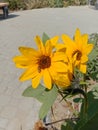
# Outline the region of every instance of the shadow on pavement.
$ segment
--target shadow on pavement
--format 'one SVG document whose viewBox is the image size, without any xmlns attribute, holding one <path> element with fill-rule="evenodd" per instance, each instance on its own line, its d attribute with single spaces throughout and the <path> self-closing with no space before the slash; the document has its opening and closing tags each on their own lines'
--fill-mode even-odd
<svg viewBox="0 0 98 130">
<path fill-rule="evenodd" d="M 0 21 L 3 20 L 5 20 L 13 18 L 20 16 L 19 15 L 11 14 L 9 14 L 7 18 L 3 18 L 3 14 L 0 14 Z"/>
</svg>

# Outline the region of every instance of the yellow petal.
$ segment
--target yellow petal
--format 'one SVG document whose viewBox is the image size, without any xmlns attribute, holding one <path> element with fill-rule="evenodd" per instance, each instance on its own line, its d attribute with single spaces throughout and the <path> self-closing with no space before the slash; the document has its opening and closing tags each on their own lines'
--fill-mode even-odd
<svg viewBox="0 0 98 130">
<path fill-rule="evenodd" d="M 79 61 L 77 60 L 73 62 L 73 65 L 74 67 L 79 65 L 80 63 L 80 59 Z"/>
<path fill-rule="evenodd" d="M 83 34 L 82 37 L 82 42 L 83 46 L 86 46 L 88 41 L 88 34 Z"/>
<path fill-rule="evenodd" d="M 35 49 L 27 47 L 19 47 L 19 49 L 22 54 L 23 55 L 31 59 L 33 58 L 31 57 L 38 57 L 39 55 L 38 51 L 35 50 Z"/>
<path fill-rule="evenodd" d="M 72 39 L 68 36 L 64 34 L 62 35 L 62 39 L 65 45 L 66 49 L 66 53 L 69 57 L 70 55 L 71 57 L 73 50 L 77 49 L 77 46 Z"/>
<path fill-rule="evenodd" d="M 72 43 L 73 45 L 73 42 L 71 38 L 67 35 L 63 34 L 62 37 L 62 39 L 65 45 L 70 46 Z"/>
<path fill-rule="evenodd" d="M 61 51 L 65 52 L 66 51 L 66 47 L 65 44 L 60 44 L 62 43 L 56 45 L 56 47 L 57 51 Z"/>
<path fill-rule="evenodd" d="M 37 87 L 39 84 L 42 77 L 42 73 L 39 73 L 37 76 L 32 79 L 32 86 L 33 88 L 37 88 Z"/>
<path fill-rule="evenodd" d="M 66 89 L 64 88 L 68 88 L 68 87 L 71 83 L 69 78 L 67 74 L 58 74 L 58 76 L 56 80 L 55 81 L 57 85 L 61 88 Z"/>
<path fill-rule="evenodd" d="M 77 27 L 74 38 L 76 43 L 77 42 L 78 42 L 81 36 L 81 33 L 79 29 Z"/>
<path fill-rule="evenodd" d="M 84 54 L 81 58 L 81 63 L 84 63 L 88 61 L 88 57 L 85 55 Z"/>
<path fill-rule="evenodd" d="M 49 73 L 48 69 L 44 69 L 43 73 L 43 77 L 44 83 L 46 88 L 51 89 L 52 85 L 51 77 Z"/>
<path fill-rule="evenodd" d="M 83 50 L 83 54 L 84 54 L 88 55 L 92 50 L 94 46 L 93 44 L 87 44 L 86 48 L 82 48 L 85 50 Z"/>
<path fill-rule="evenodd" d="M 66 54 L 67 53 L 61 52 L 58 52 L 54 53 L 54 54 L 52 58 L 52 60 L 53 62 L 58 61 L 63 61 L 68 62 L 68 60 Z"/>
<path fill-rule="evenodd" d="M 33 78 L 39 74 L 38 72 L 38 68 L 36 64 L 35 66 L 32 67 L 27 69 L 20 77 L 19 80 L 22 81 L 23 81 Z"/>
<path fill-rule="evenodd" d="M 35 41 L 38 47 L 39 51 L 43 54 L 45 54 L 45 49 L 43 44 L 42 41 L 39 36 L 36 36 L 35 39 Z"/>
<path fill-rule="evenodd" d="M 80 64 L 79 70 L 83 73 L 86 73 L 87 68 L 86 64 Z"/>
<path fill-rule="evenodd" d="M 53 67 L 51 65 L 49 69 L 48 67 L 49 72 L 51 76 L 51 77 L 53 81 L 56 76 L 57 78 L 57 73 Z"/>
<path fill-rule="evenodd" d="M 60 36 L 56 36 L 50 39 L 50 40 L 52 44 L 52 47 L 55 47 L 58 41 L 59 37 Z"/>
<path fill-rule="evenodd" d="M 73 73 L 74 67 L 75 66 L 72 62 L 68 62 L 68 69 L 70 73 Z"/>
<path fill-rule="evenodd" d="M 65 63 L 61 62 L 53 62 L 52 65 L 53 69 L 54 68 L 56 72 L 67 72 L 68 71 L 68 67 Z"/>
<path fill-rule="evenodd" d="M 15 63 L 17 64 L 14 65 L 18 68 L 24 69 L 29 68 L 30 65 L 22 64 Z"/>
<path fill-rule="evenodd" d="M 16 56 L 12 58 L 14 59 L 13 60 L 15 63 L 23 61 L 24 62 L 29 60 L 24 56 Z"/>
<path fill-rule="evenodd" d="M 33 61 L 30 60 L 23 56 L 15 56 L 13 59 L 14 63 L 15 61 L 16 67 L 21 68 L 27 68 L 31 65 Z"/>
<path fill-rule="evenodd" d="M 52 52 L 52 46 L 50 40 L 47 40 L 45 45 L 45 49 L 46 53 L 45 51 L 46 55 L 48 55 L 49 56 Z"/>
</svg>

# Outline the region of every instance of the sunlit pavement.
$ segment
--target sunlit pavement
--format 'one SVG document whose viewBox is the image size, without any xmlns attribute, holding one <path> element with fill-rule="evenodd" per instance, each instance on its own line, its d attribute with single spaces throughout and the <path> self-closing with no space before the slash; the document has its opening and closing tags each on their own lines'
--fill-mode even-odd
<svg viewBox="0 0 98 130">
<path fill-rule="evenodd" d="M 29 81 L 21 83 L 18 79 L 20 75 L 22 72 L 22 70 L 15 68 L 15 66 L 13 62 L 12 61 L 12 57 L 19 54 L 18 47 L 21 46 L 26 46 L 35 47 L 34 36 L 38 35 L 42 36 L 43 32 L 45 32 L 51 37 L 57 35 L 61 36 L 61 34 L 65 33 L 71 36 L 73 36 L 74 33 L 76 28 L 80 28 L 81 32 L 83 33 L 87 33 L 89 34 L 98 32 L 98 11 L 91 7 L 86 6 L 82 6 L 78 7 L 56 8 L 49 9 L 51 8 L 37 9 L 25 11 L 21 11 L 12 13 L 9 14 L 9 18 L 4 20 L 0 15 L 0 130 L 21 130 L 21 126 L 23 130 L 32 130 L 35 122 L 37 121 L 38 117 L 38 112 L 40 107 L 40 103 L 36 100 L 32 98 L 23 97 L 22 94 L 25 88 L 31 84 L 31 82 Z"/>
</svg>

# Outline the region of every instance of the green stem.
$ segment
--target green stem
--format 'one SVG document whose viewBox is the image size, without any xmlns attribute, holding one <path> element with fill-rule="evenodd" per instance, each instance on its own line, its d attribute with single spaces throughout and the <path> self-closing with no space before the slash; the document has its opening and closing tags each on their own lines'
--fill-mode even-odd
<svg viewBox="0 0 98 130">
<path fill-rule="evenodd" d="M 88 104 L 87 93 L 87 85 L 85 83 L 84 88 L 84 92 L 85 91 L 83 95 L 84 97 L 84 113 L 87 113 Z M 84 82 L 86 82 L 86 75 L 84 74 L 83 78 Z"/>
<path fill-rule="evenodd" d="M 83 93 L 84 99 L 84 112 L 82 113 L 86 114 L 87 113 L 88 105 L 88 101 L 86 93 L 85 92 Z"/>
<path fill-rule="evenodd" d="M 87 85 L 85 85 L 87 84 L 83 85 L 85 90 L 85 93 L 87 93 Z M 84 73 L 83 77 L 83 81 L 86 82 L 86 75 Z"/>
</svg>

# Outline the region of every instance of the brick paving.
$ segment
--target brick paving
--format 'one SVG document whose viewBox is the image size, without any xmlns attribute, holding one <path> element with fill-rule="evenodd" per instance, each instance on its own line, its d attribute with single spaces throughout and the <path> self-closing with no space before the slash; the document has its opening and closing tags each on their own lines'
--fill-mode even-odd
<svg viewBox="0 0 98 130">
<path fill-rule="evenodd" d="M 94 9 L 87 6 L 83 6 L 79 7 L 70 7 L 64 8 L 46 9 L 48 8 L 43 9 L 39 9 L 24 11 L 14 12 L 9 14 L 9 18 L 4 20 L 0 14 L 0 130 L 21 130 L 21 126 L 23 130 L 32 130 L 35 122 L 38 118 L 38 112 L 40 107 L 40 103 L 36 100 L 32 98 L 23 97 L 21 94 L 28 85 L 30 85 L 30 81 L 23 82 L 23 83 L 18 80 L 19 77 L 22 71 L 22 70 L 15 68 L 15 66 L 13 62 L 12 61 L 12 57 L 19 54 L 18 47 L 21 46 L 28 46 L 35 47 L 34 38 L 34 36 L 38 35 L 42 36 L 42 33 L 45 32 L 51 37 L 55 35 L 61 35 L 62 33 L 66 33 L 70 35 L 71 36 L 73 35 L 76 28 L 79 27 L 82 33 L 93 33 L 98 32 L 98 11 Z"/>
</svg>

